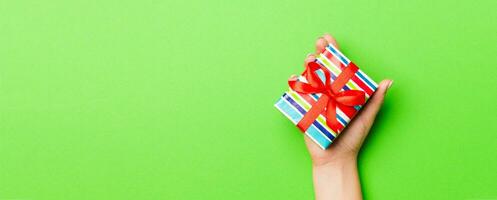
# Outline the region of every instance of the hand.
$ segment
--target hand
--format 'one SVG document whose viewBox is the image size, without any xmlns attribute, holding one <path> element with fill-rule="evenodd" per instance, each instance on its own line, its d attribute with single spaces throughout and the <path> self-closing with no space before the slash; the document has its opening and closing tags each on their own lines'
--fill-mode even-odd
<svg viewBox="0 0 497 200">
<path fill-rule="evenodd" d="M 316 199 L 362 199 L 362 195 L 357 168 L 357 155 L 368 133 L 383 102 L 385 94 L 392 84 L 393 80 L 383 80 L 379 85 L 376 91 L 364 107 L 326 150 L 322 149 L 309 138 L 304 136 L 305 142 L 312 159 L 313 169 L 313 177 Z M 304 65 L 315 60 L 316 56 L 324 50 L 329 42 L 338 48 L 336 40 L 330 34 L 326 34 L 319 38 L 316 43 L 316 54 L 307 56 Z"/>
<path fill-rule="evenodd" d="M 383 80 L 379 85 L 376 92 L 367 103 L 366 105 L 351 122 L 330 146 L 327 150 L 323 150 L 309 138 L 305 136 L 305 142 L 311 156 L 314 165 L 320 165 L 335 161 L 346 159 L 355 159 L 368 133 L 383 102 L 383 100 L 387 90 L 393 82 L 392 80 Z M 310 62 L 315 60 L 316 56 L 324 50 L 329 42 L 338 48 L 338 45 L 335 39 L 329 34 L 325 34 L 316 41 L 316 53 L 308 55 L 305 61 L 305 65 Z"/>
</svg>

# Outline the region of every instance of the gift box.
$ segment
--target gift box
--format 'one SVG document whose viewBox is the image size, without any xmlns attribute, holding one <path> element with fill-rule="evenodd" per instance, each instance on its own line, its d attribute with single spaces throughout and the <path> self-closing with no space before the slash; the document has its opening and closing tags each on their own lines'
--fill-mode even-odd
<svg viewBox="0 0 497 200">
<path fill-rule="evenodd" d="M 335 47 L 331 44 L 328 44 L 324 51 L 312 62 L 307 65 L 304 72 L 299 76 L 293 76 L 288 81 L 290 89 L 282 95 L 280 99 L 276 102 L 275 107 L 279 110 L 303 132 L 322 148 L 326 149 L 349 123 L 376 90 L 378 85 Z"/>
</svg>

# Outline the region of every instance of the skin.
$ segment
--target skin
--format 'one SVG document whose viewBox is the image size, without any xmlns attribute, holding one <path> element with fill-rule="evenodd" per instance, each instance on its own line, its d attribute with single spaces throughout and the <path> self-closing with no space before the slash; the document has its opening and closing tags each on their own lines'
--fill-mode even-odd
<svg viewBox="0 0 497 200">
<path fill-rule="evenodd" d="M 304 136 L 305 142 L 312 160 L 313 172 L 313 178 L 316 200 L 344 199 L 353 200 L 362 199 L 362 195 L 357 165 L 357 159 L 359 151 L 364 141 L 368 134 L 377 114 L 383 103 L 386 93 L 394 81 L 386 79 L 380 82 L 376 92 L 369 100 L 365 106 L 348 126 L 333 143 L 328 149 L 323 150 L 309 138 Z M 330 34 L 325 34 L 316 40 L 316 52 L 307 56 L 304 65 L 314 60 L 317 55 L 324 50 L 329 42 L 337 47 L 339 47 L 335 39 Z"/>
</svg>

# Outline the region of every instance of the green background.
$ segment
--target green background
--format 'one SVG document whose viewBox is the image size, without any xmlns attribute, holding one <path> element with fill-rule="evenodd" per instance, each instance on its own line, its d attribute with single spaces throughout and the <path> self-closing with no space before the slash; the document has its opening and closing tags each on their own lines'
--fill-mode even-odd
<svg viewBox="0 0 497 200">
<path fill-rule="evenodd" d="M 395 80 L 375 125 L 360 155 L 359 166 L 365 199 L 497 199 L 497 125 L 496 121 L 497 79 L 497 1 L 398 1 L 394 0 L 334 1 L 240 1 L 202 0 L 182 1 L 80 0 L 74 1 L 0 0 L 0 199 L 313 199 L 313 193 L 310 160 L 299 131 L 273 105 L 287 87 L 286 78 L 302 71 L 302 63 L 306 54 L 313 51 L 316 38 L 327 31 L 335 35 L 344 53 L 376 81 L 388 78 Z"/>
</svg>

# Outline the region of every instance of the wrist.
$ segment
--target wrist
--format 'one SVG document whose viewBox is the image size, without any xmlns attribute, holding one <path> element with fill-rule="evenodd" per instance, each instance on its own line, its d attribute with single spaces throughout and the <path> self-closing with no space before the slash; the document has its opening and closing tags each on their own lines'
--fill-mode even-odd
<svg viewBox="0 0 497 200">
<path fill-rule="evenodd" d="M 347 155 L 342 155 L 344 154 L 340 155 L 329 157 L 325 159 L 312 159 L 312 164 L 313 168 L 321 168 L 326 167 L 324 168 L 335 167 L 339 167 L 347 165 L 350 166 L 351 164 L 356 165 L 357 163 L 357 158 L 358 157 L 353 154 Z"/>
<path fill-rule="evenodd" d="M 361 189 L 360 187 L 358 174 L 357 167 L 356 157 L 352 156 L 343 157 L 334 159 L 327 162 L 321 163 L 313 163 L 313 179 L 316 196 L 315 198 L 319 200 L 324 199 L 362 199 Z"/>
</svg>

